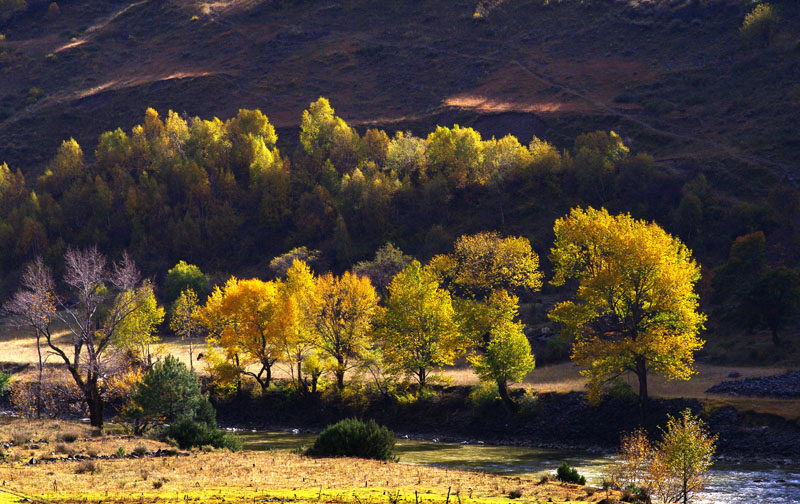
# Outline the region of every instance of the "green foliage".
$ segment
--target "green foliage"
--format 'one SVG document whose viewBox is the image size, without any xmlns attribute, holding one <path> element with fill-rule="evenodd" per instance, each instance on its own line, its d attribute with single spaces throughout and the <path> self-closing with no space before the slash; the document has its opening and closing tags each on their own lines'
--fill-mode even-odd
<svg viewBox="0 0 800 504">
<path fill-rule="evenodd" d="M 322 457 L 354 457 L 381 460 L 396 460 L 394 452 L 395 438 L 393 432 L 371 420 L 365 422 L 355 419 L 346 419 L 327 427 L 317 438 L 311 448 L 307 451 L 307 455 Z"/>
<path fill-rule="evenodd" d="M 201 392 L 200 385 L 195 374 L 188 369 L 182 362 L 171 356 L 167 356 L 163 361 L 156 362 L 144 376 L 133 392 L 130 403 L 123 412 L 123 416 L 134 424 L 137 430 L 141 431 L 154 424 L 171 423 L 181 418 L 194 418 L 205 399 Z"/>
<path fill-rule="evenodd" d="M 186 263 L 185 261 L 181 260 L 172 268 L 167 273 L 164 284 L 164 299 L 166 304 L 171 305 L 185 289 L 192 289 L 200 299 L 204 299 L 209 293 L 209 278 L 195 265 Z"/>
<path fill-rule="evenodd" d="M 743 300 L 740 309 L 740 316 L 749 328 L 764 326 L 770 329 L 774 344 L 780 346 L 779 332 L 791 319 L 796 312 L 800 301 L 800 272 L 780 266 L 773 268 L 765 268 L 758 279 L 750 288 Z"/>
<path fill-rule="evenodd" d="M 373 260 L 359 262 L 354 266 L 353 270 L 356 274 L 367 276 L 378 291 L 385 298 L 388 293 L 387 288 L 394 277 L 406 268 L 414 258 L 405 254 L 398 248 L 389 242 L 378 249 Z"/>
<path fill-rule="evenodd" d="M 752 43 L 760 43 L 766 48 L 773 42 L 779 22 L 779 16 L 773 7 L 768 3 L 759 3 L 751 12 L 747 14 L 740 28 L 741 35 Z"/>
<path fill-rule="evenodd" d="M 162 436 L 175 441 L 181 449 L 188 449 L 194 447 L 212 446 L 219 449 L 228 449 L 232 451 L 238 451 L 242 449 L 242 440 L 237 436 L 218 429 L 216 418 L 216 412 L 208 399 L 202 395 L 194 415 L 183 415 L 175 422 L 171 424 L 162 431 Z"/>
<path fill-rule="evenodd" d="M 390 295 L 386 302 L 386 308 L 381 319 L 379 334 L 381 338 L 386 361 L 389 367 L 415 377 L 421 390 L 425 387 L 428 376 L 432 369 L 452 364 L 463 352 L 466 343 L 456 323 L 450 293 L 440 288 L 435 274 L 415 260 L 405 269 L 396 275 L 389 286 Z"/>
<path fill-rule="evenodd" d="M 583 485 L 586 483 L 585 477 L 578 473 L 577 469 L 573 468 L 566 462 L 562 462 L 558 467 L 556 473 L 556 478 L 558 481 Z"/>
<path fill-rule="evenodd" d="M 2 397 L 9 389 L 11 383 L 12 375 L 11 373 L 7 373 L 0 370 L 0 397 Z"/>
<path fill-rule="evenodd" d="M 476 409 L 485 411 L 492 409 L 497 406 L 501 399 L 498 390 L 497 384 L 493 382 L 482 382 L 470 388 L 469 401 Z"/>
</svg>

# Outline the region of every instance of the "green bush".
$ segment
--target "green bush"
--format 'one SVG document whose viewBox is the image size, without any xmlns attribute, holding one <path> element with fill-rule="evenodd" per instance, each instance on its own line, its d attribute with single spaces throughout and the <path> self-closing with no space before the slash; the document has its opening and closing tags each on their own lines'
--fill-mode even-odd
<svg viewBox="0 0 800 504">
<path fill-rule="evenodd" d="M 218 429 L 216 419 L 216 412 L 207 398 L 203 398 L 194 417 L 183 416 L 176 422 L 165 428 L 162 432 L 162 437 L 174 440 L 181 449 L 189 449 L 195 447 L 212 446 L 219 449 L 224 448 L 233 451 L 238 451 L 242 449 L 242 442 L 239 437 Z"/>
<path fill-rule="evenodd" d="M 584 485 L 586 481 L 584 476 L 580 475 L 576 469 L 571 467 L 567 462 L 562 462 L 557 469 L 556 474 L 556 479 L 562 482 L 573 483 L 577 484 Z"/>
<path fill-rule="evenodd" d="M 0 396 L 3 396 L 9 389 L 10 384 L 12 375 L 11 373 L 7 373 L 0 371 Z"/>
<path fill-rule="evenodd" d="M 307 455 L 323 457 L 333 457 L 342 456 L 381 460 L 395 460 L 394 448 L 395 442 L 394 433 L 385 427 L 379 425 L 372 420 L 365 422 L 355 419 L 346 419 L 327 427 L 316 439 L 313 446 L 307 451 Z"/>
</svg>

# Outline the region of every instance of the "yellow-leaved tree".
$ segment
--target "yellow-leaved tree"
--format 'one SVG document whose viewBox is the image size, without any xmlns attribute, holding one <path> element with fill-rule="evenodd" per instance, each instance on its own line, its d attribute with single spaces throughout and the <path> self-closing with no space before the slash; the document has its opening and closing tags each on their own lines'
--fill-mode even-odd
<svg viewBox="0 0 800 504">
<path fill-rule="evenodd" d="M 656 224 L 634 219 L 629 215 L 612 216 L 604 209 L 576 209 L 554 223 L 555 240 L 550 257 L 554 267 L 553 285 L 564 285 L 568 279 L 578 279 L 579 285 L 573 300 L 558 303 L 549 314 L 550 319 L 563 325 L 562 334 L 572 339 L 572 360 L 585 369 L 582 373 L 589 378 L 590 399 L 598 400 L 604 383 L 629 371 L 638 377 L 640 410 L 644 419 L 647 411 L 647 378 L 651 371 L 670 379 L 688 380 L 693 374 L 694 353 L 702 348 L 704 341 L 698 337 L 706 318 L 698 309 L 698 297 L 693 288 L 700 277 L 700 269 L 691 256 L 691 252 L 679 239 L 668 234 Z"/>
<path fill-rule="evenodd" d="M 450 294 L 439 286 L 439 282 L 435 274 L 415 260 L 401 272 L 397 274 L 388 286 L 389 296 L 386 302 L 386 308 L 381 319 L 380 334 L 383 344 L 384 359 L 390 367 L 416 378 L 420 391 L 425 387 L 430 373 L 433 369 L 452 364 L 465 350 L 466 342 L 458 328 Z"/>
<path fill-rule="evenodd" d="M 314 291 L 305 299 L 306 305 L 302 311 L 305 322 L 311 331 L 313 345 L 321 352 L 335 361 L 334 373 L 339 391 L 344 389 L 344 374 L 369 346 L 373 320 L 379 310 L 377 293 L 367 277 L 346 272 L 339 278 L 328 272 L 316 279 Z"/>
<path fill-rule="evenodd" d="M 129 303 L 133 297 L 140 297 L 139 307 L 120 323 L 113 340 L 115 345 L 126 351 L 136 359 L 147 367 L 152 366 L 152 359 L 150 349 L 151 345 L 160 341 L 157 331 L 158 326 L 162 323 L 165 315 L 165 310 L 158 306 L 151 283 L 144 281 L 138 292 L 126 291 L 118 295 L 124 298 L 121 303 Z"/>
<path fill-rule="evenodd" d="M 534 361 L 529 342 L 523 331 L 523 325 L 518 322 L 518 298 L 509 292 L 524 290 L 535 291 L 541 287 L 542 274 L 539 270 L 538 255 L 533 251 L 529 240 L 522 237 L 501 237 L 497 232 L 484 232 L 473 235 L 465 235 L 458 239 L 451 254 L 435 256 L 432 260 L 430 266 L 450 292 L 456 297 L 455 305 L 462 332 L 468 337 L 474 350 L 469 358 L 482 381 L 495 382 L 504 405 L 509 410 L 517 409 L 508 392 L 508 383 L 522 380 L 526 374 L 534 369 Z"/>
<path fill-rule="evenodd" d="M 297 311 L 294 303 L 288 298 L 279 282 L 267 282 L 257 279 L 242 280 L 232 277 L 226 283 L 224 287 L 215 289 L 205 305 L 199 310 L 198 319 L 209 332 L 209 344 L 219 347 L 227 365 L 216 366 L 229 371 L 225 375 L 229 381 L 231 365 L 239 374 L 250 376 L 256 380 L 263 390 L 269 387 L 272 376 L 272 368 L 285 346 L 285 341 L 293 335 L 297 321 Z"/>
</svg>

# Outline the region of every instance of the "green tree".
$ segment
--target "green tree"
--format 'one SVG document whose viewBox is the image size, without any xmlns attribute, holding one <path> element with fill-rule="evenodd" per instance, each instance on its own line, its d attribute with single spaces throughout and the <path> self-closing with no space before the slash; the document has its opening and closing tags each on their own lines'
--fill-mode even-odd
<svg viewBox="0 0 800 504">
<path fill-rule="evenodd" d="M 169 327 L 183 341 L 188 342 L 190 367 L 193 371 L 193 338 L 199 334 L 201 328 L 197 320 L 198 298 L 195 292 L 190 287 L 182 291 L 171 307 Z"/>
<path fill-rule="evenodd" d="M 168 355 L 163 361 L 157 361 L 145 374 L 136 386 L 129 403 L 123 411 L 123 416 L 134 425 L 135 431 L 139 434 L 151 426 L 166 423 L 172 423 L 185 416 L 194 417 L 203 398 L 199 382 L 195 374 L 176 358 Z"/>
<path fill-rule="evenodd" d="M 389 285 L 389 296 L 381 319 L 379 335 L 382 339 L 385 361 L 392 367 L 416 378 L 420 392 L 426 385 L 427 379 L 432 369 L 452 364 L 464 350 L 465 344 L 455 320 L 455 314 L 449 292 L 440 288 L 435 274 L 425 268 L 416 260 L 396 275 Z"/>
<path fill-rule="evenodd" d="M 412 257 L 405 254 L 400 249 L 389 242 L 388 242 L 376 251 L 374 259 L 370 261 L 362 261 L 356 264 L 353 269 L 354 273 L 367 276 L 381 295 L 385 298 L 388 293 L 387 289 L 391 281 L 413 261 Z"/>
<path fill-rule="evenodd" d="M 144 282 L 137 292 L 126 291 L 119 295 L 123 297 L 139 296 L 138 307 L 120 323 L 114 338 L 115 345 L 127 351 L 137 359 L 148 367 L 152 364 L 150 346 L 160 340 L 157 333 L 158 327 L 163 321 L 165 314 L 164 309 L 158 305 L 152 287 L 149 282 Z M 126 303 L 130 300 L 124 299 L 118 302 Z"/>
<path fill-rule="evenodd" d="M 779 335 L 780 330 L 789 322 L 797 310 L 798 302 L 800 302 L 800 274 L 796 271 L 781 266 L 773 268 L 766 268 L 755 283 L 751 287 L 742 301 L 740 308 L 740 313 L 746 325 L 751 328 L 762 326 L 769 328 L 774 346 L 780 346 L 781 342 Z"/>
<path fill-rule="evenodd" d="M 172 268 L 167 273 L 164 284 L 164 302 L 170 305 L 177 299 L 181 292 L 188 288 L 192 289 L 200 299 L 204 299 L 209 293 L 209 278 L 195 265 L 186 263 L 185 261 L 181 260 Z"/>
<path fill-rule="evenodd" d="M 652 370 L 670 379 L 689 379 L 693 373 L 694 352 L 702 348 L 704 341 L 697 337 L 706 317 L 698 311 L 698 299 L 693 287 L 700 277 L 699 267 L 691 257 L 691 252 L 676 238 L 668 234 L 656 224 L 634 219 L 627 215 L 611 216 L 605 209 L 597 210 L 590 207 L 586 210 L 577 207 L 554 223 L 555 241 L 550 258 L 554 266 L 553 285 L 562 286 L 570 279 L 578 279 L 579 285 L 574 300 L 558 303 L 549 314 L 550 319 L 563 325 L 562 335 L 573 340 L 572 359 L 585 369 L 582 373 L 589 378 L 590 398 L 597 399 L 604 383 L 628 371 L 638 376 L 641 416 L 646 417 L 648 399 L 647 386 L 648 375 Z"/>
<path fill-rule="evenodd" d="M 458 298 L 455 304 L 462 329 L 469 337 L 477 352 L 469 358 L 483 380 L 496 382 L 504 407 L 513 411 L 516 407 L 508 392 L 508 381 L 520 381 L 525 374 L 533 369 L 534 362 L 529 343 L 523 332 L 523 326 L 514 320 L 518 317 L 517 298 L 508 291 L 537 291 L 541 286 L 542 275 L 539 269 L 538 255 L 532 250 L 529 240 L 521 237 L 511 237 L 503 238 L 496 232 L 484 232 L 473 235 L 465 235 L 458 239 L 451 254 L 437 256 L 432 259 L 430 267 L 435 271 L 445 286 Z"/>
</svg>

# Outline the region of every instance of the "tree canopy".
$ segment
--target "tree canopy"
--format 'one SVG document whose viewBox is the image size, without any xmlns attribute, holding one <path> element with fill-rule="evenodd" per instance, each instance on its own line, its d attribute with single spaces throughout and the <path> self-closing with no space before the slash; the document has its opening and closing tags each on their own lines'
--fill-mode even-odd
<svg viewBox="0 0 800 504">
<path fill-rule="evenodd" d="M 553 285 L 564 285 L 568 279 L 578 279 L 578 286 L 574 300 L 558 303 L 548 316 L 563 326 L 562 334 L 572 340 L 572 359 L 585 369 L 582 373 L 589 378 L 590 396 L 597 398 L 604 382 L 629 370 L 638 376 L 642 415 L 646 413 L 648 372 L 654 371 L 670 379 L 688 379 L 693 373 L 694 354 L 705 342 L 698 337 L 706 318 L 698 309 L 698 297 L 693 288 L 700 277 L 699 267 L 684 244 L 655 224 L 634 219 L 629 215 L 612 216 L 604 209 L 590 209 L 576 208 L 554 224 L 555 240 L 550 257 L 554 267 Z"/>
</svg>

